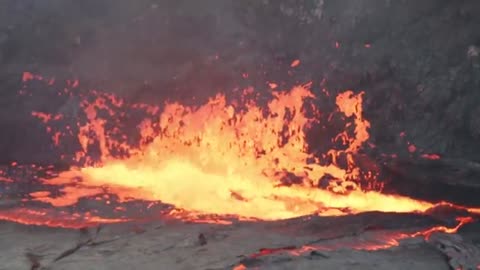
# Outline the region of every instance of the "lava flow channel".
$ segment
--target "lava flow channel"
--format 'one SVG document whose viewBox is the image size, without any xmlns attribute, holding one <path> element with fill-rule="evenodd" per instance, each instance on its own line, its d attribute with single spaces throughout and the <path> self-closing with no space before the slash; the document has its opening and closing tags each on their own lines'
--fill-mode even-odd
<svg viewBox="0 0 480 270">
<path fill-rule="evenodd" d="M 323 244 L 307 245 L 298 247 L 296 246 L 290 246 L 275 248 L 262 248 L 257 252 L 246 256 L 243 261 L 247 261 L 250 259 L 254 259 L 282 253 L 292 256 L 302 256 L 308 254 L 317 254 L 314 252 L 331 251 L 347 247 L 350 249 L 370 251 L 383 250 L 399 246 L 401 241 L 409 238 L 422 237 L 428 242 L 433 233 L 444 233 L 451 234 L 455 233 L 464 225 L 475 221 L 470 217 L 459 217 L 455 220 L 459 223 L 454 227 L 450 228 L 443 226 L 437 226 L 421 230 L 413 233 L 409 232 L 385 231 L 377 233 L 368 241 L 356 239 L 342 239 L 336 238 L 331 241 L 323 241 Z M 232 270 L 244 270 L 248 269 L 244 262 L 241 262 L 234 266 Z"/>
<path fill-rule="evenodd" d="M 258 105 L 253 89 L 246 89 L 241 98 L 228 103 L 225 95 L 219 94 L 203 105 L 192 107 L 173 102 L 165 104 L 164 109 L 144 104 L 130 104 L 112 95 L 96 91 L 80 94 L 66 88 L 58 94 L 68 96 L 69 100 L 79 100 L 78 105 L 86 120 L 75 122 L 75 129 L 67 125 L 67 130 L 56 129 L 62 121 L 80 116 L 38 111 L 31 114 L 46 124 L 55 144 L 60 145 L 62 139 L 76 130 L 75 136 L 82 149 L 71 156 L 80 165 L 53 177 L 42 179 L 44 186 L 58 186 L 61 192 L 54 196 L 47 190 L 40 190 L 31 194 L 32 200 L 50 204 L 57 207 L 64 207 L 76 204 L 81 198 L 99 195 L 106 191 L 117 196 L 120 203 L 132 200 L 158 201 L 188 212 L 204 214 L 227 215 L 265 220 L 283 219 L 312 214 L 325 215 L 341 215 L 372 211 L 395 212 L 421 212 L 433 207 L 430 203 L 399 196 L 383 194 L 373 188 L 376 181 L 374 172 L 363 171 L 355 162 L 355 157 L 368 140 L 370 123 L 362 116 L 362 93 L 355 94 L 352 90 L 341 93 L 335 98 L 336 110 L 328 118 L 340 117 L 345 123 L 342 131 L 332 138 L 328 145 L 335 143 L 341 146 L 332 148 L 322 155 L 311 153 L 305 133 L 313 127 L 326 124 L 319 121 L 321 113 L 316 106 L 318 99 L 309 89 L 309 84 L 283 92 L 271 91 L 272 98 L 265 107 Z M 147 116 L 137 126 L 135 135 L 118 135 L 125 124 L 121 119 L 127 118 L 133 110 L 142 110 Z M 43 80 L 50 85 L 52 81 L 26 74 L 24 80 L 26 84 L 31 80 Z M 96 160 L 91 154 L 91 149 L 96 147 L 100 155 Z M 368 185 L 360 183 L 359 178 L 366 178 Z M 326 184 L 321 181 L 326 178 L 335 179 Z M 76 82 L 69 85 L 73 88 L 79 86 Z"/>
</svg>

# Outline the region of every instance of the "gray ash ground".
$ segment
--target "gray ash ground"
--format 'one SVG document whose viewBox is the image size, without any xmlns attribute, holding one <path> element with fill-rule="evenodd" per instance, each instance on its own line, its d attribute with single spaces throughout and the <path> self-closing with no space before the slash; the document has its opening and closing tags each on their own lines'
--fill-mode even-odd
<svg viewBox="0 0 480 270">
<path fill-rule="evenodd" d="M 434 216 L 407 214 L 401 215 L 378 213 L 367 213 L 348 217 L 307 217 L 275 222 L 235 222 L 230 225 L 203 224 L 165 220 L 104 225 L 76 230 L 22 225 L 5 222 L 0 223 L 2 242 L 15 244 L 0 246 L 2 269 L 116 269 L 229 269 L 310 269 L 314 268 L 331 269 L 403 269 L 407 267 L 415 269 L 477 269 L 479 249 L 475 244 L 478 239 L 478 223 L 467 226 L 458 235 L 433 234 L 428 241 L 420 237 L 394 241 L 399 233 L 410 233 L 435 225 L 453 223 Z"/>
</svg>

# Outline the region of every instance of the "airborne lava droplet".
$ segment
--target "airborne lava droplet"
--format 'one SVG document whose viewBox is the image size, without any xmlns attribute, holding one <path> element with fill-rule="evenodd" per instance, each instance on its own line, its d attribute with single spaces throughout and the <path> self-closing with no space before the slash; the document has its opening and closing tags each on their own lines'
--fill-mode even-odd
<svg viewBox="0 0 480 270">
<path fill-rule="evenodd" d="M 440 155 L 436 154 L 422 154 L 421 157 L 427 159 L 433 160 L 437 160 L 441 159 Z"/>
<path fill-rule="evenodd" d="M 22 81 L 25 82 L 30 81 L 28 80 L 33 80 L 34 78 L 33 74 L 32 74 L 29 72 L 24 72 L 22 77 Z"/>
<path fill-rule="evenodd" d="M 268 83 L 269 87 L 272 89 L 276 89 L 278 86 L 278 84 L 274 83 Z"/>
<path fill-rule="evenodd" d="M 293 61 L 290 66 L 293 68 L 294 67 L 296 67 L 300 65 L 300 61 L 301 60 L 297 59 Z"/>
<path fill-rule="evenodd" d="M 240 264 L 236 266 L 232 269 L 235 270 L 247 270 L 247 267 L 244 265 L 242 264 Z"/>
<path fill-rule="evenodd" d="M 415 145 L 411 144 L 408 146 L 408 151 L 411 153 L 415 153 L 417 149 Z"/>
</svg>

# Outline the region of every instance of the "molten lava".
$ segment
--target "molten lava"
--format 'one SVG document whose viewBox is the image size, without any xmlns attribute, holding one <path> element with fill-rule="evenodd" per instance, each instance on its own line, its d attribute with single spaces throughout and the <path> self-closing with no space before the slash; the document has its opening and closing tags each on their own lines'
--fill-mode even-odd
<svg viewBox="0 0 480 270">
<path fill-rule="evenodd" d="M 6 169 L 0 168 L 0 190 L 16 189 L 21 185 L 15 176 L 16 169 L 24 180 L 26 173 L 33 171 L 25 196 L 12 195 L 15 207 L 0 210 L 0 219 L 30 225 L 75 228 L 148 219 L 153 215 L 193 222 L 229 225 L 233 220 L 248 221 L 278 220 L 307 215 L 337 216 L 371 211 L 390 212 L 417 212 L 429 214 L 428 209 L 446 207 L 462 213 L 456 227 L 436 226 L 413 232 L 384 231 L 367 243 L 348 238 L 319 245 L 292 246 L 262 249 L 251 258 L 282 252 L 294 255 L 343 247 L 366 250 L 385 249 L 399 245 L 399 240 L 423 236 L 427 241 L 434 232 L 455 233 L 464 225 L 474 221 L 473 215 L 480 215 L 480 209 L 462 207 L 446 202 L 435 204 L 401 196 L 382 193 L 375 169 L 360 166 L 358 160 L 364 149 L 368 147 L 370 123 L 363 117 L 363 92 L 345 91 L 334 97 L 335 112 L 323 112 L 315 105 L 323 102 L 310 89 L 310 84 L 296 87 L 289 91 L 277 91 L 279 84 L 268 83 L 270 96 L 267 102 L 251 89 L 245 89 L 240 97 L 230 99 L 220 93 L 201 106 L 187 106 L 177 102 L 169 102 L 161 106 L 130 103 L 114 95 L 97 91 L 79 91 L 79 81 L 67 81 L 54 96 L 64 97 L 65 105 L 57 112 L 36 109 L 29 113 L 43 124 L 55 147 L 61 151 L 63 162 L 76 165 L 60 172 L 54 170 L 54 166 L 22 165 L 14 162 Z M 25 72 L 22 79 L 26 86 L 18 94 L 28 97 L 35 95 L 27 88 L 30 81 L 43 81 L 46 87 L 55 88 L 56 80 Z M 129 204 L 138 203 L 153 211 L 147 213 L 133 206 L 137 213 L 133 218 L 126 214 Z M 314 130 L 326 130 L 333 125 L 334 134 L 308 133 Z M 437 154 L 423 154 L 425 159 L 441 159 Z M 104 214 L 98 205 L 109 208 L 114 214 Z M 298 67 L 301 61 L 295 60 L 290 67 Z M 240 264 L 233 269 L 247 269 L 246 265 Z M 415 153 L 417 148 L 411 143 L 409 151 Z M 322 152 L 313 146 L 321 144 Z M 328 102 L 330 94 L 324 90 Z M 7 193 L 0 195 L 10 200 Z M 83 207 L 86 200 L 90 207 Z"/>
<path fill-rule="evenodd" d="M 55 175 L 39 179 L 44 187 L 57 187 L 54 195 L 49 189 L 32 191 L 29 195 L 31 201 L 44 203 L 57 207 L 67 207 L 77 204 L 81 199 L 99 197 L 110 193 L 118 202 L 139 201 L 152 201 L 175 206 L 170 215 L 190 220 L 203 215 L 232 216 L 243 219 L 277 220 L 313 214 L 324 215 L 341 215 L 372 211 L 395 212 L 423 212 L 435 205 L 400 196 L 383 194 L 376 188 L 376 171 L 366 171 L 356 164 L 356 157 L 368 141 L 370 123 L 363 117 L 362 104 L 363 92 L 356 94 L 352 91 L 341 92 L 335 99 L 336 111 L 328 113 L 321 112 L 317 106 L 319 99 L 310 90 L 310 84 L 296 87 L 289 91 L 271 91 L 270 100 L 262 107 L 260 97 L 251 89 L 246 89 L 240 97 L 229 101 L 220 93 L 201 106 L 186 106 L 176 102 L 166 103 L 162 108 L 144 104 L 132 104 L 111 94 L 94 91 L 85 92 L 77 91 L 79 82 L 69 82 L 57 95 L 66 96 L 71 107 L 66 114 L 35 110 L 32 115 L 44 123 L 56 146 L 61 147 L 64 139 L 70 136 L 76 138 L 80 150 L 70 155 L 77 166 Z M 314 128 L 328 124 L 319 119 L 339 120 L 344 127 L 328 141 L 322 142 L 330 149 L 323 153 L 314 153 L 307 142 L 307 133 Z M 23 80 L 26 85 L 32 80 L 41 80 L 50 86 L 56 81 L 25 72 Z M 144 115 L 133 130 L 127 127 L 131 116 L 140 112 Z M 25 95 L 27 89 L 21 89 L 20 94 Z M 65 122 L 76 121 L 74 126 Z"/>
<path fill-rule="evenodd" d="M 81 228 L 97 226 L 99 224 L 111 224 L 130 221 L 128 219 L 122 218 L 105 218 L 94 215 L 89 212 L 75 213 L 59 211 L 36 210 L 24 208 L 17 208 L 10 210 L 2 210 L 0 213 L 0 220 L 4 220 L 27 225 L 32 225 L 54 227 L 60 227 L 74 229 L 81 229 Z"/>
<path fill-rule="evenodd" d="M 372 251 L 392 248 L 400 245 L 400 241 L 408 238 L 423 237 L 428 241 L 430 237 L 433 233 L 446 233 L 450 234 L 455 233 L 464 225 L 475 221 L 470 217 L 457 218 L 458 223 L 455 227 L 451 228 L 443 226 L 438 226 L 412 233 L 390 232 L 387 231 L 377 235 L 372 241 L 368 241 L 355 239 L 338 239 L 319 245 L 307 245 L 299 247 L 291 246 L 276 248 L 262 248 L 256 253 L 250 254 L 247 258 L 257 258 L 274 254 L 285 253 L 294 256 L 301 256 L 307 253 L 316 252 L 338 250 L 336 249 L 347 247 L 351 249 Z M 249 269 L 243 264 L 241 263 L 233 267 L 234 270 Z"/>
<path fill-rule="evenodd" d="M 349 90 L 340 94 L 336 97 L 337 113 L 346 120 L 345 129 L 331 140 L 341 142 L 342 147 L 338 149 L 332 148 L 322 157 L 332 161 L 327 162 L 309 152 L 309 146 L 306 140 L 306 133 L 313 125 L 322 125 L 318 121 L 319 110 L 314 106 L 315 96 L 306 85 L 293 88 L 290 92 L 272 92 L 272 98 L 264 109 L 251 98 L 252 90 L 246 90 L 241 100 L 228 103 L 226 97 L 220 94 L 199 107 L 190 107 L 177 103 L 167 103 L 160 114 L 158 108 L 143 105 L 127 105 L 124 101 L 113 96 L 94 92 L 97 96 L 92 102 L 85 98 L 81 104 L 87 120 L 84 124 L 78 123 L 78 140 L 83 150 L 75 154 L 78 159 L 84 158 L 88 165 L 63 172 L 57 177 L 43 180 L 45 185 L 61 185 L 63 195 L 53 198 L 43 191 L 31 194 L 33 199 L 59 206 L 75 204 L 80 198 L 100 194 L 106 190 L 118 196 L 120 201 L 135 200 L 160 201 L 185 210 L 203 214 L 232 215 L 270 220 L 290 218 L 315 213 L 323 215 L 337 215 L 368 211 L 403 212 L 422 211 L 431 208 L 431 204 L 393 195 L 385 195 L 377 191 L 363 190 L 357 181 L 363 171 L 355 165 L 354 157 L 368 139 L 369 122 L 362 117 L 362 93 L 356 94 Z M 152 112 L 151 116 L 138 125 L 139 140 L 136 148 L 120 141 L 112 135 L 117 127 L 107 127 L 112 118 L 120 117 L 114 109 L 127 106 L 141 107 Z M 32 115 L 44 122 L 58 121 L 65 117 L 35 111 Z M 96 163 L 89 158 L 89 150 L 96 143 L 102 156 Z M 320 180 L 327 176 L 333 178 L 325 189 L 320 189 Z M 122 157 L 113 156 L 114 151 L 127 153 Z M 340 167 L 338 159 L 346 158 L 346 165 Z M 72 179 L 81 179 L 80 183 L 71 186 Z M 60 138 L 56 134 L 55 143 Z M 371 181 L 375 180 L 371 171 Z M 294 184 L 284 184 L 294 180 Z"/>
</svg>

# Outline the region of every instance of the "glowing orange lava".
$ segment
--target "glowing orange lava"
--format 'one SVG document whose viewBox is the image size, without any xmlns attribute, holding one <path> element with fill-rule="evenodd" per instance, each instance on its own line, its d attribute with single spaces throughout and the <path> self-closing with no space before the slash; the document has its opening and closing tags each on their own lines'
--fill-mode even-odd
<svg viewBox="0 0 480 270">
<path fill-rule="evenodd" d="M 59 208 L 76 204 L 79 199 L 108 193 L 115 194 L 121 202 L 132 200 L 156 201 L 172 205 L 177 209 L 197 215 L 233 215 L 237 217 L 270 220 L 289 218 L 312 214 L 325 215 L 341 215 L 372 211 L 395 212 L 422 212 L 434 206 L 433 204 L 395 195 L 388 195 L 372 188 L 376 172 L 365 172 L 355 163 L 355 157 L 368 140 L 370 123 L 363 117 L 362 102 L 363 92 L 356 94 L 351 90 L 338 94 L 335 101 L 337 109 L 327 119 L 336 117 L 344 120 L 344 129 L 324 144 L 336 144 L 341 146 L 332 147 L 323 155 L 313 155 L 306 139 L 306 133 L 313 127 L 325 124 L 319 121 L 321 112 L 315 105 L 319 99 L 309 90 L 311 83 L 285 91 L 270 91 L 272 99 L 264 106 L 258 105 L 254 89 L 246 89 L 240 99 L 228 102 L 225 95 L 219 94 L 212 98 L 204 105 L 191 107 L 176 103 L 166 103 L 163 109 L 145 104 L 131 104 L 113 95 L 92 90 L 89 96 L 81 96 L 80 106 L 86 118 L 77 122 L 78 133 L 76 137 L 81 148 L 73 158 L 82 165 L 61 173 L 55 177 L 41 180 L 47 186 L 58 186 L 61 195 L 52 196 L 49 192 L 40 190 L 30 194 L 32 200 L 48 203 Z M 136 134 L 117 135 L 124 124 L 121 120 L 134 110 L 142 110 L 147 116 L 138 124 Z M 31 114 L 47 124 L 65 120 L 67 116 L 35 111 Z M 60 145 L 62 137 L 73 130 L 59 132 L 48 126 L 55 145 Z M 96 159 L 89 154 L 92 147 L 97 147 L 101 156 Z M 26 73 L 23 78 L 26 82 L 43 77 Z M 366 176 L 369 182 L 366 186 L 361 184 L 359 179 Z M 131 136 L 137 138 L 135 143 L 128 142 Z M 73 95 L 67 88 L 61 94 Z M 334 179 L 325 184 L 324 178 Z M 68 82 L 76 87 L 79 82 Z M 181 214 L 180 219 L 190 215 Z"/>
<path fill-rule="evenodd" d="M 373 241 L 358 241 L 358 239 L 354 239 L 353 241 L 337 240 L 321 245 L 307 245 L 299 247 L 291 246 L 276 248 L 262 248 L 256 253 L 249 255 L 250 258 L 256 258 L 270 255 L 278 253 L 286 253 L 293 256 L 301 256 L 309 252 L 316 251 L 329 251 L 336 250 L 340 248 L 346 248 L 358 250 L 364 250 L 371 251 L 388 249 L 400 245 L 400 241 L 408 238 L 423 237 L 428 241 L 430 237 L 433 233 L 443 233 L 452 234 L 457 232 L 459 228 L 466 224 L 474 221 L 472 218 L 468 217 L 457 218 L 458 223 L 455 227 L 451 228 L 443 226 L 438 226 L 412 233 L 388 232 L 384 232 L 376 236 Z M 235 269 L 248 269 L 244 264 L 238 264 L 232 268 Z"/>
<path fill-rule="evenodd" d="M 361 170 L 355 165 L 354 156 L 368 139 L 369 122 L 362 117 L 362 93 L 358 94 L 348 91 L 339 94 L 336 99 L 338 113 L 350 120 L 343 131 L 332 139 L 343 142 L 344 148 L 328 150 L 328 157 L 333 161 L 323 166 L 318 158 L 310 154 L 305 132 L 312 126 L 320 124 L 316 118 L 320 111 L 305 100 L 316 98 L 307 85 L 293 88 L 290 92 L 272 92 L 273 97 L 264 110 L 252 99 L 244 98 L 242 106 L 227 103 L 226 96 L 219 94 L 200 107 L 188 107 L 178 103 L 167 103 L 162 112 L 143 121 L 139 126 L 140 147 L 132 147 L 109 136 L 106 124 L 109 120 L 98 115 L 105 110 L 110 118 L 118 117 L 112 107 L 123 107 L 125 102 L 111 95 L 98 96 L 93 102 L 83 101 L 82 105 L 88 122 L 79 125 L 78 139 L 83 151 L 77 153 L 77 158 L 88 158 L 88 150 L 91 144 L 98 143 L 101 154 L 100 162 L 61 173 L 57 178 L 43 180 L 47 185 L 68 185 L 72 179 L 83 179 L 78 185 L 62 187 L 63 196 L 52 199 L 44 193 L 31 194 L 36 200 L 50 203 L 55 206 L 64 206 L 76 203 L 79 198 L 100 194 L 106 188 L 124 201 L 134 199 L 164 202 L 185 210 L 204 214 L 231 215 L 269 220 L 290 218 L 315 213 L 323 215 L 339 215 L 370 211 L 401 212 L 424 211 L 433 205 L 402 197 L 364 190 L 357 183 Z M 320 179 L 327 175 L 337 180 L 329 183 L 327 189 L 318 188 Z M 37 112 L 33 114 L 44 122 L 60 117 Z M 129 155 L 125 158 L 112 157 L 112 150 L 121 148 Z M 336 163 L 339 157 L 346 157 L 347 165 L 342 167 Z M 282 180 L 290 178 L 298 180 L 294 185 L 285 185 Z M 309 105 L 314 116 L 307 116 L 306 109 Z M 159 110 L 143 105 L 152 112 Z M 251 89 L 245 91 L 245 95 L 252 93 Z"/>
<path fill-rule="evenodd" d="M 449 228 L 444 226 L 439 226 L 431 228 L 427 230 L 415 233 L 411 235 L 411 237 L 422 236 L 423 236 L 428 240 L 433 233 L 438 232 L 442 232 L 450 234 L 456 233 L 463 225 L 473 222 L 475 220 L 471 217 L 458 217 L 457 220 L 459 222 L 458 225 L 453 228 Z"/>
<path fill-rule="evenodd" d="M 4 220 L 29 225 L 33 225 L 53 227 L 58 227 L 74 229 L 81 229 L 81 228 L 97 226 L 99 224 L 112 224 L 130 221 L 128 219 L 120 218 L 106 218 L 94 215 L 88 212 L 84 213 L 71 213 L 55 211 L 36 210 L 24 208 L 16 208 L 11 210 L 4 210 L 0 211 L 0 220 Z"/>
</svg>

